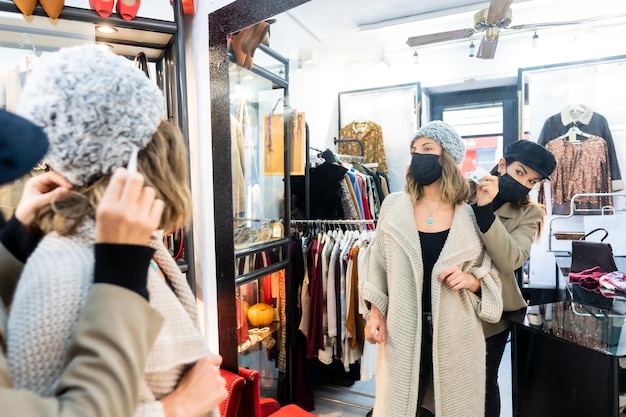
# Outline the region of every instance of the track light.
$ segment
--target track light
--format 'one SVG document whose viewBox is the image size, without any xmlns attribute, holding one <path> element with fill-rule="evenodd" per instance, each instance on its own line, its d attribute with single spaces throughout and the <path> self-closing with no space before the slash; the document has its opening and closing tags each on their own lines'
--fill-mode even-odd
<svg viewBox="0 0 626 417">
<path fill-rule="evenodd" d="M 469 46 L 469 57 L 474 57 L 475 55 L 475 45 L 472 40 Z"/>
<path fill-rule="evenodd" d="M 538 46 L 538 42 L 539 38 L 536 31 L 535 33 L 534 31 L 534 35 L 532 37 L 532 45 L 533 47 L 537 47 Z"/>
<path fill-rule="evenodd" d="M 418 64 L 419 60 L 419 55 L 416 49 L 413 54 L 413 62 L 414 64 Z"/>
</svg>

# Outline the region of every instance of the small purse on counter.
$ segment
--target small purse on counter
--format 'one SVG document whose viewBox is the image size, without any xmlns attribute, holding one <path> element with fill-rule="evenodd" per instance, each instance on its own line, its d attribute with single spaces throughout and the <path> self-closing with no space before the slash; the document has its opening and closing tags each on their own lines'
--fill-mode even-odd
<svg viewBox="0 0 626 417">
<path fill-rule="evenodd" d="M 570 271 L 576 273 L 593 268 L 597 266 L 601 272 L 613 272 L 618 270 L 615 262 L 611 245 L 603 242 L 608 235 L 608 231 L 602 228 L 598 228 L 591 231 L 585 235 L 579 240 L 572 241 L 572 261 Z M 597 231 L 603 231 L 604 235 L 599 242 L 592 242 L 585 239 Z"/>
</svg>

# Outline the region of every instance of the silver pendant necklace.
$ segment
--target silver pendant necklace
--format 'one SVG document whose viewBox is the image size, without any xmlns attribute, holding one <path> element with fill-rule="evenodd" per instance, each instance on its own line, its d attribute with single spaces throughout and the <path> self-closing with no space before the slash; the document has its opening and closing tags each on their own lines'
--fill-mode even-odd
<svg viewBox="0 0 626 417">
<path fill-rule="evenodd" d="M 425 220 L 426 225 L 430 227 L 434 226 L 435 222 L 435 220 L 431 217 L 433 216 L 428 216 Z"/>
</svg>

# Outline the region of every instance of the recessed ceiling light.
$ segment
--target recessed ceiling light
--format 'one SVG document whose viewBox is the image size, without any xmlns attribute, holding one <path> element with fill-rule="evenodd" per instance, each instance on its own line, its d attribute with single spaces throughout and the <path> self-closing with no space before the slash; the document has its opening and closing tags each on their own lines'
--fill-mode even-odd
<svg viewBox="0 0 626 417">
<path fill-rule="evenodd" d="M 108 34 L 112 34 L 117 32 L 119 31 L 115 28 L 110 26 L 101 25 L 99 25 L 95 27 L 95 30 L 100 33 Z"/>
</svg>

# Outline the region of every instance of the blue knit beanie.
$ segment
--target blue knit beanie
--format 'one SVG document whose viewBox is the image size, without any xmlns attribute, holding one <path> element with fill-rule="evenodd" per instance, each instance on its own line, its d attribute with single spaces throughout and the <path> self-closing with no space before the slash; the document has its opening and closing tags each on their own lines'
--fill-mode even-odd
<svg viewBox="0 0 626 417">
<path fill-rule="evenodd" d="M 412 142 L 421 137 L 427 137 L 433 139 L 445 149 L 459 166 L 462 162 L 466 153 L 465 145 L 462 139 L 455 129 L 446 122 L 436 120 L 427 123 L 418 130 L 412 140 Z"/>
</svg>

